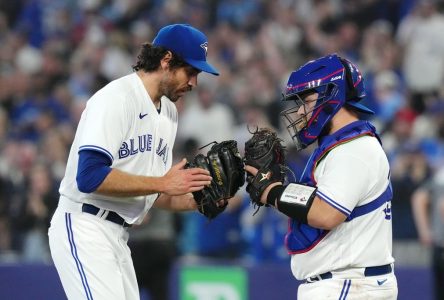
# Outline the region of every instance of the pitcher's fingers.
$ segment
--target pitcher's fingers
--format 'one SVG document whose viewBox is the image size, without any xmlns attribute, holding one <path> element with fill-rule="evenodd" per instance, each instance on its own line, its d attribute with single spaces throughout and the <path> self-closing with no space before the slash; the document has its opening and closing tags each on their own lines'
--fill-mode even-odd
<svg viewBox="0 0 444 300">
<path fill-rule="evenodd" d="M 211 181 L 205 180 L 202 181 L 202 180 L 198 181 L 192 181 L 191 184 L 192 187 L 201 186 L 207 186 L 211 184 Z"/>
<path fill-rule="evenodd" d="M 193 181 L 200 181 L 198 180 L 205 181 L 211 181 L 212 179 L 212 177 L 208 175 L 202 174 L 196 174 L 191 177 L 192 182 Z"/>
<path fill-rule="evenodd" d="M 172 167 L 173 168 L 178 170 L 183 169 L 185 165 L 187 162 L 186 158 L 183 158 L 182 160 Z"/>
<path fill-rule="evenodd" d="M 202 186 L 191 187 L 189 188 L 189 192 L 194 192 L 202 190 L 205 186 L 201 185 Z"/>
<path fill-rule="evenodd" d="M 195 174 L 199 174 L 210 175 L 210 172 L 208 170 L 200 168 L 191 168 L 187 170 L 190 174 L 194 175 Z"/>
</svg>

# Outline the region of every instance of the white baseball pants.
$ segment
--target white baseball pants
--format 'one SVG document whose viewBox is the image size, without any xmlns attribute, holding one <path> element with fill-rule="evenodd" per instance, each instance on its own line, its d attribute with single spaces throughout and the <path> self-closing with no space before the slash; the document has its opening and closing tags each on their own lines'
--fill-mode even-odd
<svg viewBox="0 0 444 300">
<path fill-rule="evenodd" d="M 297 300 L 307 300 L 320 299 L 327 300 L 331 299 L 340 300 L 396 300 L 398 292 L 396 278 L 393 273 L 384 275 L 348 279 L 338 278 L 333 278 L 299 285 Z"/>
<path fill-rule="evenodd" d="M 134 300 L 140 298 L 136 277 L 129 247 L 127 246 L 128 236 L 127 230 L 122 226 L 81 211 L 81 204 L 72 202 L 70 205 L 65 202 L 59 204 L 59 205 L 52 219 L 48 234 L 51 253 L 52 257 L 68 299 L 77 300 L 83 299 L 88 300 Z"/>
</svg>

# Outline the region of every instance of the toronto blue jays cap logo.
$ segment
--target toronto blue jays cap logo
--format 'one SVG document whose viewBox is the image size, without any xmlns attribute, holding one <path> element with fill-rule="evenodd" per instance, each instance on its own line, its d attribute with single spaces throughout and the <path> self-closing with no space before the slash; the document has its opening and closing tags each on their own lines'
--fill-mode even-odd
<svg viewBox="0 0 444 300">
<path fill-rule="evenodd" d="M 205 57 L 207 57 L 208 47 L 208 42 L 206 42 L 200 45 L 200 47 L 204 49 L 205 53 Z"/>
</svg>

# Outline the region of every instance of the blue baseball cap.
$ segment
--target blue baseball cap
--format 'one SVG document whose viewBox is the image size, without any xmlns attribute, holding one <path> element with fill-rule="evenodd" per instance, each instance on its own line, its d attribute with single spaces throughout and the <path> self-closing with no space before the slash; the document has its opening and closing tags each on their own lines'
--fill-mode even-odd
<svg viewBox="0 0 444 300">
<path fill-rule="evenodd" d="M 206 61 L 208 46 L 208 41 L 206 36 L 200 31 L 188 24 L 171 24 L 160 29 L 152 44 L 155 46 L 161 46 L 173 52 L 181 57 L 186 62 L 198 70 L 216 75 L 220 75 L 218 71 Z"/>
</svg>

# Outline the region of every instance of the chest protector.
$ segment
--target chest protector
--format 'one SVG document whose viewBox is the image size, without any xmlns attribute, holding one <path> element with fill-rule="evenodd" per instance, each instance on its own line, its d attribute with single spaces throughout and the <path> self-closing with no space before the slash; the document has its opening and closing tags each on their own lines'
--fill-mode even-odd
<svg viewBox="0 0 444 300">
<path fill-rule="evenodd" d="M 309 159 L 299 181 L 301 183 L 316 186 L 316 182 L 314 178 L 314 174 L 316 167 L 323 158 L 335 147 L 363 136 L 372 136 L 377 138 L 380 143 L 380 139 L 376 132 L 376 129 L 368 121 L 357 121 L 348 125 L 334 133 L 321 139 L 318 146 Z M 312 227 L 310 225 L 301 223 L 294 219 L 289 219 L 289 229 L 285 237 L 285 243 L 288 250 L 289 254 L 295 254 L 307 252 L 313 248 L 327 235 L 329 231 Z M 378 208 L 385 203 L 391 201 L 392 197 L 392 190 L 390 184 L 385 192 L 381 194 L 378 198 L 362 206 L 355 207 L 346 220 L 347 222 L 355 218 L 370 212 Z"/>
</svg>

